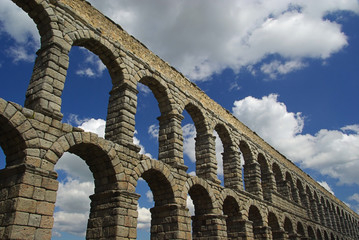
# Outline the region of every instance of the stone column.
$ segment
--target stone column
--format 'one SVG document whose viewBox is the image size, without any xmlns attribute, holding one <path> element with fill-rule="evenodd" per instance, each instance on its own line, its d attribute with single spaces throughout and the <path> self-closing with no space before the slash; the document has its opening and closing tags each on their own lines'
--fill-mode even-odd
<svg viewBox="0 0 359 240">
<path fill-rule="evenodd" d="M 261 184 L 261 174 L 260 167 L 259 163 L 255 162 L 251 163 L 246 163 L 244 166 L 244 178 L 246 190 L 247 191 L 258 196 L 258 197 L 263 198 L 263 196 Z"/>
<path fill-rule="evenodd" d="M 242 229 L 243 227 L 241 226 L 243 220 L 239 217 L 241 216 L 228 216 L 226 220 L 227 235 L 228 239 L 235 240 L 242 240 Z"/>
<path fill-rule="evenodd" d="M 228 239 L 227 237 L 226 224 L 226 216 L 221 215 L 209 214 L 204 214 L 206 215 L 192 216 L 192 227 L 193 229 L 192 234 L 193 234 L 192 238 L 193 240 L 200 239 L 214 239 L 212 240 L 219 239 Z"/>
<path fill-rule="evenodd" d="M 63 116 L 61 112 L 61 97 L 65 82 L 69 61 L 68 53 L 71 47 L 70 45 L 64 45 L 65 43 L 61 45 L 57 43 L 52 43 L 43 47 L 38 51 L 31 80 L 26 93 L 25 107 L 39 112 L 56 119 L 61 120 Z"/>
<path fill-rule="evenodd" d="M 223 153 L 222 152 L 224 179 L 224 186 L 231 189 L 236 190 L 243 190 L 242 174 L 240 162 L 240 153 L 235 146 L 231 146 L 231 147 L 225 149 Z"/>
<path fill-rule="evenodd" d="M 238 225 L 240 229 L 239 235 L 241 238 L 239 239 L 246 240 L 252 240 L 254 239 L 253 226 L 253 222 L 248 220 L 241 220 Z"/>
<path fill-rule="evenodd" d="M 184 117 L 180 114 L 168 113 L 158 117 L 159 123 L 159 154 L 158 159 L 172 166 L 173 167 L 182 169 L 185 171 L 189 168 L 184 165 L 183 156 L 183 140 L 181 123 Z"/>
<path fill-rule="evenodd" d="M 197 133 L 195 150 L 196 152 L 196 174 L 197 176 L 211 181 L 220 184 L 220 182 L 217 176 L 217 165 L 215 149 L 215 137 L 211 134 L 199 134 Z"/>
<path fill-rule="evenodd" d="M 58 187 L 57 176 L 56 172 L 42 170 L 29 165 L 23 164 L 9 167 L 0 171 L 0 239 L 51 239 L 51 232 L 54 220 L 53 216 L 56 198 L 56 192 Z"/>
<path fill-rule="evenodd" d="M 105 138 L 116 143 L 127 146 L 128 145 L 133 145 L 133 138 L 135 130 L 135 118 L 137 103 L 137 96 L 138 90 L 130 84 L 124 82 L 114 86 L 110 93 L 110 97 L 109 99 L 107 119 L 106 123 Z"/>
<path fill-rule="evenodd" d="M 279 240 L 286 240 L 288 239 L 288 235 L 287 234 L 284 230 L 285 229 L 278 229 L 280 230 L 276 230 L 272 231 L 272 239 Z"/>
<path fill-rule="evenodd" d="M 273 170 L 268 169 L 268 172 L 262 175 L 262 186 L 263 196 L 265 200 L 271 201 L 272 199 L 272 193 L 276 191 L 276 185 L 274 175 L 272 171 Z"/>
<path fill-rule="evenodd" d="M 318 213 L 320 222 L 321 224 L 326 226 L 327 225 L 325 219 L 323 205 L 319 202 L 317 202 Z"/>
<path fill-rule="evenodd" d="M 319 215 L 318 210 L 317 203 L 314 198 L 312 199 L 310 199 L 310 207 L 312 214 L 312 219 L 317 222 L 319 222 Z"/>
<path fill-rule="evenodd" d="M 186 219 L 188 215 L 188 209 L 179 205 L 175 204 L 169 204 L 161 206 L 156 206 L 151 209 L 151 218 L 152 216 L 151 225 L 151 239 L 177 239 L 186 240 L 190 238 L 191 234 L 191 227 L 187 224 Z"/>
<path fill-rule="evenodd" d="M 265 240 L 270 239 L 271 235 L 271 228 L 268 226 L 255 226 L 253 227 L 254 239 L 259 240 Z"/>
<path fill-rule="evenodd" d="M 137 231 L 137 220 L 138 214 L 137 209 L 137 205 L 140 195 L 126 191 L 112 190 L 96 193 L 90 197 L 91 201 L 91 207 L 86 236 L 86 239 L 136 239 Z"/>
</svg>

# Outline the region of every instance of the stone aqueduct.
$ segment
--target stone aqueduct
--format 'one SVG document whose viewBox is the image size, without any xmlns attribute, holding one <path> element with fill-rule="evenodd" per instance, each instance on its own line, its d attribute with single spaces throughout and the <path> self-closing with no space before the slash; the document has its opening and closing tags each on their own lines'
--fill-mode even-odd
<svg viewBox="0 0 359 240">
<path fill-rule="evenodd" d="M 0 144 L 6 156 L 6 168 L 0 171 L 0 239 L 51 239 L 51 234 L 58 182 L 54 166 L 63 153 L 67 151 L 78 155 L 86 161 L 95 179 L 95 193 L 91 197 L 91 206 L 86 239 L 136 239 L 137 203 L 139 196 L 135 191 L 137 180 L 141 177 L 147 181 L 154 195 L 155 206 L 151 210 L 151 239 L 341 239 L 359 239 L 359 216 L 240 122 L 177 71 L 155 55 L 142 44 L 83 0 L 12 0 L 34 20 L 41 36 L 41 45 L 27 92 L 25 107 L 0 98 Z M 105 139 L 67 124 L 61 123 L 61 95 L 64 87 L 69 60 L 68 54 L 72 46 L 82 46 L 99 56 L 109 71 L 113 86 L 110 94 Z M 139 153 L 139 147 L 133 144 L 138 82 L 148 85 L 158 102 L 161 114 L 159 118 L 159 160 L 153 160 Z M 188 112 L 196 126 L 196 176 L 187 175 L 183 159 L 182 114 L 184 110 Z M 214 129 L 218 132 L 223 144 L 224 187 L 220 185 L 217 175 Z M 186 206 L 187 193 L 194 200 L 195 216 L 191 217 Z M 240 151 L 245 159 L 243 183 L 240 161 Z"/>
</svg>

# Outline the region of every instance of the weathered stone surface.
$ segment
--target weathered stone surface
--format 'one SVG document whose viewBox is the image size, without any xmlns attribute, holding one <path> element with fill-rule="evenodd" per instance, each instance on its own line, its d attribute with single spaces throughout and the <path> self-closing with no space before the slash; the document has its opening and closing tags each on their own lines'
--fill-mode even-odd
<svg viewBox="0 0 359 240">
<path fill-rule="evenodd" d="M 54 222 L 53 214 L 58 186 L 57 175 L 54 171 L 55 165 L 64 152 L 68 151 L 82 157 L 92 171 L 96 187 L 95 194 L 91 196 L 91 208 L 86 239 L 136 239 L 138 193 L 134 192 L 140 178 L 146 180 L 154 194 L 155 206 L 152 210 L 151 229 L 152 239 L 288 239 L 303 239 L 316 238 L 317 233 L 337 239 L 359 239 L 359 216 L 235 118 L 177 71 L 85 1 L 79 0 L 46 0 L 26 1 L 12 0 L 33 18 L 40 30 L 42 42 L 26 96 L 25 108 L 0 98 L 0 144 L 6 155 L 6 168 L 0 171 L 0 239 L 51 239 L 51 232 Z M 74 43 L 87 47 L 102 59 L 110 73 L 113 85 L 110 95 L 106 128 L 106 141 L 94 134 L 61 122 L 61 98 L 65 83 L 69 59 L 68 53 Z M 159 148 L 158 161 L 140 153 L 140 148 L 133 143 L 137 106 L 138 82 L 148 86 L 156 97 L 161 114 L 159 118 Z M 183 158 L 182 113 L 186 109 L 196 126 L 196 177 L 187 174 Z M 220 184 L 217 173 L 214 130 L 218 133 L 224 147 L 223 158 L 224 184 Z M 195 216 L 190 217 L 186 202 L 189 193 L 195 206 Z M 241 153 L 245 162 L 244 168 L 240 165 Z"/>
</svg>

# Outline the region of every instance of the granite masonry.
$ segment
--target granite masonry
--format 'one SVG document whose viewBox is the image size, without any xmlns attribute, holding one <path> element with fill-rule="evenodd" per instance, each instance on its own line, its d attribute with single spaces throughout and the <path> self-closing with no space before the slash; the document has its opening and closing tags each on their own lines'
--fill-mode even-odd
<svg viewBox="0 0 359 240">
<path fill-rule="evenodd" d="M 41 37 L 41 47 L 38 51 L 24 106 L 0 98 L 0 145 L 6 156 L 6 167 L 0 171 L 0 239 L 51 239 L 58 182 L 54 166 L 65 152 L 73 153 L 85 160 L 94 176 L 95 192 L 91 197 L 91 206 L 86 239 L 136 239 L 138 195 L 135 190 L 139 177 L 145 179 L 153 193 L 155 205 L 151 210 L 151 239 L 282 239 L 359 240 L 359 217 L 356 213 L 321 186 L 218 104 L 176 70 L 153 53 L 137 40 L 85 1 L 81 0 L 12 0 L 31 17 L 36 24 Z M 69 61 L 69 52 L 73 46 L 82 46 L 97 55 L 107 67 L 112 80 L 112 88 L 109 99 L 105 139 L 62 122 L 61 103 Z M 159 119 L 159 152 L 157 161 L 139 153 L 140 148 L 133 143 L 137 105 L 137 83 L 148 85 L 157 100 L 161 115 Z M 187 174 L 183 158 L 183 140 L 181 124 L 184 109 L 188 112 L 196 126 L 196 177 Z M 224 148 L 223 157 L 224 187 L 218 181 L 214 130 L 218 133 Z M 195 205 L 195 215 L 191 217 L 185 201 L 189 193 Z M 245 162 L 243 169 L 240 163 L 241 153 Z"/>
</svg>

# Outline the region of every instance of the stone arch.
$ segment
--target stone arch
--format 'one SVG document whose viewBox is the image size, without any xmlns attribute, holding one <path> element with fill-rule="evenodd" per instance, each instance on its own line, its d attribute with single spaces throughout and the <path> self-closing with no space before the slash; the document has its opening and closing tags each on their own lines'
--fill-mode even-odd
<svg viewBox="0 0 359 240">
<path fill-rule="evenodd" d="M 223 231 L 224 228 L 219 228 L 213 229 L 213 228 L 209 222 L 216 222 L 216 225 L 226 225 L 222 215 L 220 215 L 219 208 L 214 196 L 209 185 L 204 180 L 197 177 L 191 177 L 186 184 L 186 188 L 188 185 L 188 192 L 184 191 L 185 196 L 183 196 L 184 200 L 187 195 L 186 193 L 189 194 L 193 202 L 195 209 L 195 214 L 192 218 L 192 239 L 200 239 L 201 237 L 208 238 L 221 235 L 220 231 Z M 222 234 L 227 234 L 224 231 Z"/>
<path fill-rule="evenodd" d="M 305 233 L 303 225 L 299 220 L 297 223 L 296 231 L 299 236 L 303 238 L 305 237 Z"/>
<path fill-rule="evenodd" d="M 286 183 L 289 195 L 289 199 L 293 200 L 294 202 L 298 203 L 298 192 L 296 187 L 295 187 L 293 179 L 291 174 L 287 171 L 286 174 Z"/>
<path fill-rule="evenodd" d="M 268 215 L 268 224 L 271 229 L 272 233 L 272 236 L 273 240 L 282 239 L 284 238 L 284 232 L 282 228 L 280 227 L 278 219 L 275 213 L 271 212 L 269 212 Z"/>
<path fill-rule="evenodd" d="M 237 149 L 231 136 L 230 132 L 225 125 L 221 124 L 217 124 L 214 129 L 218 134 L 222 142 L 223 146 L 223 151 L 222 156 L 223 164 L 224 186 L 233 189 L 243 189 L 240 161 L 240 154 Z"/>
<path fill-rule="evenodd" d="M 264 199 L 269 200 L 271 200 L 271 194 L 273 189 L 274 191 L 274 180 L 272 171 L 270 170 L 268 162 L 262 153 L 259 153 L 258 156 L 258 162 L 260 167 L 261 181 L 261 185 L 263 193 Z"/>
<path fill-rule="evenodd" d="M 326 230 L 322 231 L 324 232 L 324 240 L 329 240 L 329 236 Z"/>
<path fill-rule="evenodd" d="M 51 16 L 55 15 L 51 9 L 52 8 L 47 8 L 44 2 L 40 2 L 35 0 L 29 0 L 25 1 L 21 0 L 12 0 L 15 4 L 28 14 L 30 18 L 34 21 L 40 34 L 42 39 L 50 28 Z"/>
<path fill-rule="evenodd" d="M 226 223 L 227 235 L 228 239 L 238 239 L 240 234 L 242 231 L 243 220 L 240 211 L 239 205 L 237 200 L 235 196 L 227 195 L 223 202 L 223 213 L 226 218 Z"/>
<path fill-rule="evenodd" d="M 5 161 L 6 167 L 24 163 L 32 164 L 36 165 L 40 163 L 39 157 L 41 156 L 37 155 L 31 156 L 31 151 L 26 155 L 25 153 L 25 149 L 35 148 L 39 146 L 39 140 L 37 140 L 38 136 L 36 130 L 32 126 L 32 125 L 23 114 L 20 110 L 17 109 L 15 105 L 0 98 L 0 145 L 3 150 L 6 157 Z M 32 157 L 34 162 L 26 161 L 26 156 Z M 36 157 L 37 161 L 34 161 Z"/>
<path fill-rule="evenodd" d="M 324 225 L 325 224 L 324 215 L 325 215 L 324 212 L 323 206 L 322 206 L 320 201 L 319 198 L 317 191 L 313 191 L 314 199 L 317 209 L 317 213 L 319 218 L 318 217 L 318 221 L 320 221 L 320 223 Z"/>
<path fill-rule="evenodd" d="M 283 225 L 284 227 L 284 229 L 289 236 L 293 235 L 294 233 L 293 223 L 292 222 L 290 218 L 289 217 L 285 217 Z"/>
<path fill-rule="evenodd" d="M 66 152 L 69 152 L 77 155 L 85 161 L 93 174 L 95 181 L 95 193 L 115 188 L 117 181 L 115 176 L 121 172 L 122 167 L 114 149 L 115 149 L 115 145 L 110 142 L 98 137 L 96 134 L 88 132 L 73 132 L 60 137 L 55 141 L 46 153 L 42 162 L 42 168 L 53 170 L 55 165 L 60 157 Z"/>
<path fill-rule="evenodd" d="M 283 176 L 282 171 L 278 164 L 277 163 L 273 163 L 272 165 L 272 169 L 274 176 L 276 184 L 277 192 L 282 195 L 286 196 L 288 193 L 287 194 L 287 189 L 285 184 Z"/>
<path fill-rule="evenodd" d="M 318 240 L 323 240 L 323 238 L 321 230 L 318 228 L 317 229 L 316 233 L 317 239 Z"/>
<path fill-rule="evenodd" d="M 150 159 L 141 161 L 134 169 L 133 175 L 132 175 L 137 184 L 138 179 L 141 177 L 146 181 L 153 194 L 153 199 L 155 204 L 153 208 L 150 209 L 151 213 L 151 239 L 170 239 L 177 231 L 182 230 L 180 225 L 181 219 L 179 219 L 184 217 L 181 213 L 182 209 L 179 204 L 176 203 L 175 197 L 173 176 L 170 171 L 162 162 Z"/>
<path fill-rule="evenodd" d="M 335 240 L 335 238 L 334 233 L 330 233 L 330 240 Z"/>
<path fill-rule="evenodd" d="M 254 239 L 261 239 L 261 234 L 262 234 L 261 230 L 264 224 L 263 218 L 261 213 L 258 207 L 254 205 L 251 205 L 248 210 L 248 220 L 252 222 L 252 230 Z"/>
<path fill-rule="evenodd" d="M 255 194 L 262 194 L 262 192 L 260 180 L 260 168 L 259 164 L 256 160 L 255 162 L 255 157 L 252 150 L 250 146 L 246 141 L 242 140 L 241 139 L 239 146 L 240 150 L 242 153 L 244 160 L 243 171 L 243 175 L 245 190 L 248 192 Z"/>
<path fill-rule="evenodd" d="M 303 207 L 307 207 L 308 201 L 307 203 L 306 194 L 303 187 L 302 181 L 299 179 L 297 179 L 296 188 L 298 189 L 298 193 L 300 198 L 300 202 Z"/>
<path fill-rule="evenodd" d="M 153 194 L 156 206 L 158 205 L 162 205 L 176 203 L 175 198 L 173 175 L 171 174 L 171 170 L 164 164 L 160 161 L 148 159 L 149 160 L 144 160 L 140 162 L 134 167 L 132 177 L 135 184 L 128 189 L 132 192 L 136 189 L 138 179 L 141 177 L 147 182 Z"/>
<path fill-rule="evenodd" d="M 306 188 L 306 192 L 308 199 L 309 203 L 308 206 L 309 206 L 308 210 L 308 214 L 313 220 L 318 221 L 319 217 L 318 215 L 317 206 L 311 190 L 307 184 Z"/>
<path fill-rule="evenodd" d="M 309 239 L 316 239 L 316 238 L 313 228 L 310 226 L 308 226 L 307 229 Z"/>
<path fill-rule="evenodd" d="M 219 183 L 217 175 L 217 169 L 215 149 L 215 138 L 211 131 L 209 122 L 203 109 L 198 106 L 193 102 L 188 102 L 184 108 L 190 116 L 195 126 L 196 130 L 195 147 L 196 169 L 196 175 L 214 182 Z"/>
</svg>

